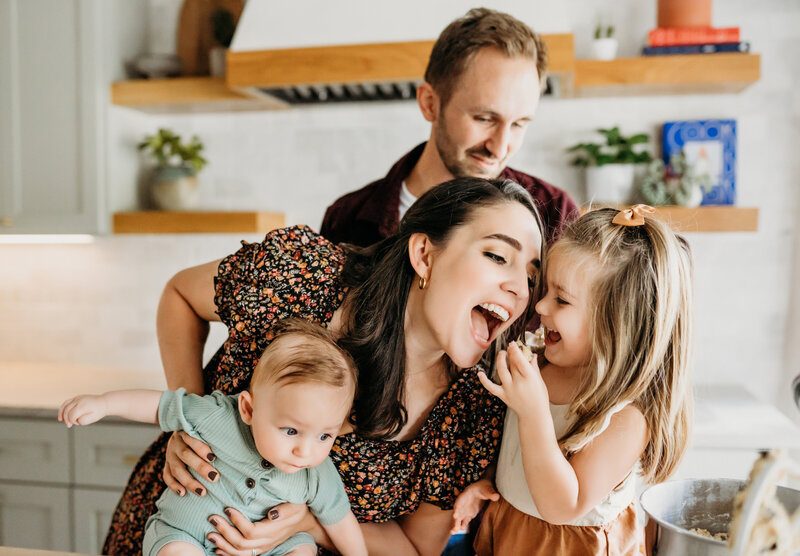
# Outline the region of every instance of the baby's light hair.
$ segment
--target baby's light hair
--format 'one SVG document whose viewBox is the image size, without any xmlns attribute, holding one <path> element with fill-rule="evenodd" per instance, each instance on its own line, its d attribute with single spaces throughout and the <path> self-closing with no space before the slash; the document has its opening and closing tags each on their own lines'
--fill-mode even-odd
<svg viewBox="0 0 800 556">
<path fill-rule="evenodd" d="M 251 392 L 254 387 L 269 382 L 276 384 L 316 382 L 338 387 L 350 386 L 353 393 L 357 387 L 357 371 L 350 355 L 337 344 L 328 330 L 303 319 L 289 318 L 277 324 L 273 331 L 276 335 L 275 339 L 268 345 L 255 367 L 250 385 Z M 290 338 L 302 338 L 301 344 L 285 345 Z"/>
<path fill-rule="evenodd" d="M 674 472 L 687 447 L 692 409 L 691 385 L 689 379 L 693 338 L 693 297 L 691 253 L 687 242 L 660 220 L 647 216 L 643 226 L 620 226 L 611 222 L 618 211 L 614 209 L 599 209 L 587 213 L 567 227 L 552 248 L 551 253 L 571 253 L 586 261 L 595 273 L 591 291 L 590 332 L 592 345 L 591 372 L 586 374 L 569 409 L 579 418 L 559 441 L 566 454 L 574 452 L 603 428 L 605 417 L 621 402 L 631 402 L 643 412 L 648 427 L 649 441 L 640 460 L 642 475 L 646 481 L 661 482 Z"/>
</svg>

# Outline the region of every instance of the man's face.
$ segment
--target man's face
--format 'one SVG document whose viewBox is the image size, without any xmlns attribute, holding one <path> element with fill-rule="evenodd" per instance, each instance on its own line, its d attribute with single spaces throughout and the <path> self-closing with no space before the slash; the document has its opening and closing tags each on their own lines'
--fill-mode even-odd
<svg viewBox="0 0 800 556">
<path fill-rule="evenodd" d="M 521 57 L 510 58 L 494 47 L 484 47 L 476 54 L 459 79 L 447 104 L 441 108 L 432 126 L 432 136 L 442 162 L 453 177 L 469 177 L 496 178 L 523 142 L 527 126 L 533 117 L 540 97 L 540 84 L 534 60 Z"/>
</svg>

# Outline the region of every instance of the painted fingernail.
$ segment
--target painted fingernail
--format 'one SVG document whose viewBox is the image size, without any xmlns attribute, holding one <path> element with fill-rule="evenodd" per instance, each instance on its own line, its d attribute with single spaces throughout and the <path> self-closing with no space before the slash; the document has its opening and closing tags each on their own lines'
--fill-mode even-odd
<svg viewBox="0 0 800 556">
<path fill-rule="evenodd" d="M 183 495 L 184 497 L 184 491 L 181 489 L 179 489 L 176 491 L 178 495 L 182 497 Z"/>
<path fill-rule="evenodd" d="M 279 515 L 279 514 L 278 510 L 274 509 L 271 509 L 268 514 L 270 519 L 273 520 L 274 520 L 278 519 Z"/>
<path fill-rule="evenodd" d="M 195 489 L 195 491 L 198 495 L 202 495 L 203 493 L 203 489 L 199 487 Z"/>
<path fill-rule="evenodd" d="M 232 512 L 231 511 L 229 508 L 225 508 L 224 511 L 225 515 L 229 517 L 230 517 Z"/>
<path fill-rule="evenodd" d="M 210 471 L 208 474 L 208 478 L 213 481 L 217 476 L 217 472 L 215 471 Z"/>
<path fill-rule="evenodd" d="M 207 460 L 211 462 L 215 461 L 217 457 L 213 452 L 209 452 L 207 455 Z"/>
<path fill-rule="evenodd" d="M 211 542 L 216 545 L 217 543 L 216 537 L 210 536 L 209 535 L 208 540 Z"/>
<path fill-rule="evenodd" d="M 216 518 L 212 517 L 209 517 L 209 522 L 214 526 L 218 525 L 217 524 L 217 522 Z"/>
</svg>

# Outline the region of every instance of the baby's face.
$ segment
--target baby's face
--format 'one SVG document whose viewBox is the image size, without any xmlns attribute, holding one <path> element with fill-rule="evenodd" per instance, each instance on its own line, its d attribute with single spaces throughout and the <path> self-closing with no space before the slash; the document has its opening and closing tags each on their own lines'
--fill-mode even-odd
<svg viewBox="0 0 800 556">
<path fill-rule="evenodd" d="M 249 421 L 257 449 L 261 456 L 284 473 L 294 473 L 301 469 L 319 465 L 327 456 L 338 433 L 351 408 L 352 402 L 352 386 L 338 387 L 316 382 L 279 384 L 267 383 L 257 386 L 252 396 L 253 412 Z"/>
</svg>

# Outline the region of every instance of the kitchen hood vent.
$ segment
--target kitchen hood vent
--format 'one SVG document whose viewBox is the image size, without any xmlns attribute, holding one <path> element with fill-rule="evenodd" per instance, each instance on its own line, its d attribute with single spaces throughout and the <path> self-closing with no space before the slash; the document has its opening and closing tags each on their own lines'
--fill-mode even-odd
<svg viewBox="0 0 800 556">
<path fill-rule="evenodd" d="M 232 89 L 282 105 L 413 99 L 422 80 L 435 37 L 450 22 L 473 6 L 471 0 L 450 0 L 441 3 L 428 0 L 407 0 L 403 3 L 391 5 L 370 0 L 350 0 L 340 3 L 323 0 L 302 0 L 296 3 L 276 2 L 272 0 L 247 0 L 227 57 L 226 84 Z M 568 30 L 566 12 L 544 0 L 535 0 L 522 4 L 515 0 L 486 0 L 482 5 L 512 14 L 524 21 L 532 22 L 547 44 L 550 59 L 551 87 L 558 90 L 556 80 L 572 73 L 574 68 L 574 50 L 572 33 L 545 34 L 554 30 Z"/>
</svg>

